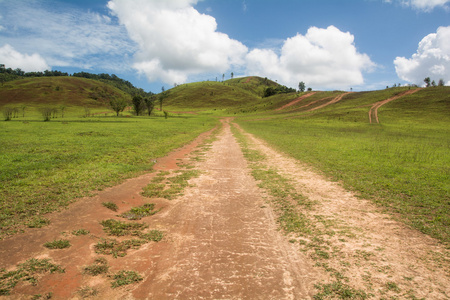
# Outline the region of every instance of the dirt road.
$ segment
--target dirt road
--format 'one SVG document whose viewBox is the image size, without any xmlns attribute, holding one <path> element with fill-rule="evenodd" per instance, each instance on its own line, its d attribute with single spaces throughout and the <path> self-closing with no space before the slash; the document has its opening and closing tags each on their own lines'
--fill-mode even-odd
<svg viewBox="0 0 450 300">
<path fill-rule="evenodd" d="M 396 297 L 400 299 L 450 299 L 450 266 L 448 252 L 434 240 L 400 224 L 365 200 L 358 199 L 337 184 L 328 181 L 306 166 L 273 150 L 263 142 L 244 132 L 251 148 L 265 155 L 264 166 L 269 167 L 285 177 L 300 192 L 315 203 L 311 209 L 305 210 L 299 207 L 311 223 L 311 232 L 304 235 L 286 235 L 278 228 L 277 215 L 271 207 L 271 196 L 261 188 L 251 175 L 251 169 L 230 129 L 230 120 L 224 120 L 222 128 L 214 141 L 205 146 L 203 137 L 158 162 L 157 169 L 173 175 L 175 170 L 188 166 L 202 172 L 197 178 L 191 179 L 183 195 L 171 200 L 144 197 L 139 193 L 157 174 L 147 174 L 101 192 L 95 197 L 81 199 L 67 210 L 51 215 L 51 225 L 40 229 L 29 229 L 24 233 L 0 242 L 0 267 L 11 271 L 29 258 L 46 258 L 66 269 L 64 273 L 48 273 L 37 275 L 37 284 L 33 285 L 28 281 L 19 281 L 11 290 L 8 299 L 41 299 L 50 293 L 53 299 L 311 299 L 315 296 L 324 299 L 335 299 L 346 295 L 356 299 Z M 101 221 L 109 218 L 123 220 L 117 215 L 139 205 L 152 202 L 160 212 L 136 222 L 145 222 L 152 229 L 164 232 L 164 238 L 158 242 L 152 242 L 127 250 L 126 256 L 114 258 L 110 255 L 95 254 L 95 245 L 108 235 L 102 230 Z M 121 270 L 133 270 L 140 274 L 142 280 L 115 288 L 111 287 L 112 277 Z M 105 258 L 109 267 L 108 273 L 95 276 L 85 273 L 84 267 L 100 257 Z M 72 247 L 52 250 L 43 247 L 43 243 L 60 238 L 69 239 Z M 101 206 L 104 201 L 114 202 L 119 208 L 116 213 Z M 76 236 L 70 233 L 80 228 L 91 231 L 88 235 Z"/>
</svg>

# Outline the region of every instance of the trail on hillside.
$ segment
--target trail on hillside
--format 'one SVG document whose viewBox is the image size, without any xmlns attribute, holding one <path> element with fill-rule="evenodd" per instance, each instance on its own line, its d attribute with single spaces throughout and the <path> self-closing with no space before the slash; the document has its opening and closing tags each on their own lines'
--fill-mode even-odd
<svg viewBox="0 0 450 300">
<path fill-rule="evenodd" d="M 311 112 L 327 106 L 338 102 L 345 96 L 352 92 L 347 92 L 341 94 L 336 97 L 332 98 L 331 100 L 324 103 L 315 107 L 313 107 L 301 112 Z M 320 99 L 313 101 L 302 106 L 295 108 L 295 110 L 299 110 L 316 104 L 320 102 L 324 101 L 324 99 Z"/>
<path fill-rule="evenodd" d="M 414 93 L 420 90 L 420 88 L 412 90 L 410 90 L 403 92 L 402 92 L 397 95 L 387 99 L 374 103 L 370 109 L 368 113 L 369 117 L 369 122 L 370 124 L 375 123 L 379 124 L 378 111 L 379 108 L 384 105 L 390 102 L 398 99 L 407 95 L 413 94 Z"/>
<path fill-rule="evenodd" d="M 292 101 L 284 105 L 283 106 L 276 109 L 275 110 L 275 111 L 279 111 L 291 106 L 292 106 L 309 97 L 315 94 L 317 92 L 311 92 L 309 93 L 308 93 L 299 97 Z"/>
<path fill-rule="evenodd" d="M 94 299 L 311 299 L 316 295 L 330 291 L 331 298 L 343 295 L 374 295 L 375 299 L 394 297 L 407 298 L 448 299 L 450 295 L 450 266 L 448 252 L 434 240 L 397 222 L 367 201 L 359 199 L 335 183 L 329 181 L 304 165 L 272 149 L 264 142 L 242 131 L 249 143 L 251 149 L 262 154 L 261 170 L 268 168 L 280 174 L 308 199 L 314 202 L 312 208 L 296 207 L 297 213 L 307 215 L 310 233 L 287 235 L 279 229 L 279 214 L 272 205 L 272 196 L 259 186 L 230 128 L 231 119 L 225 119 L 214 141 L 202 144 L 206 135 L 164 158 L 158 160 L 156 169 L 165 172 L 147 174 L 101 192 L 97 196 L 81 199 L 64 211 L 50 215 L 51 225 L 38 229 L 31 229 L 0 242 L 0 267 L 9 271 L 29 258 L 46 258 L 66 269 L 64 273 L 40 274 L 36 286 L 22 280 L 13 288 L 8 299 L 29 299 L 32 295 L 52 293 L 53 299 L 81 299 L 83 290 L 95 291 Z M 124 220 L 117 215 L 145 203 L 155 203 L 158 212 L 139 221 L 129 221 L 149 224 L 149 229 L 163 231 L 163 240 L 129 248 L 124 257 L 114 258 L 110 255 L 95 254 L 95 245 L 108 237 L 100 224 L 105 219 Z M 190 180 L 182 195 L 172 200 L 160 198 L 145 198 L 140 193 L 145 186 L 162 174 L 175 176 L 183 169 L 200 171 L 200 176 Z M 111 287 L 112 276 L 121 270 L 137 271 L 142 277 L 141 281 L 116 288 Z M 91 276 L 83 271 L 86 265 L 90 265 L 99 257 L 105 258 L 109 267 L 108 275 Z M 66 249 L 51 250 L 43 247 L 43 243 L 60 238 L 70 239 L 72 246 Z M 101 205 L 106 201 L 116 203 L 119 211 L 112 212 Z M 71 232 L 81 228 L 89 230 L 90 235 L 74 236 Z"/>
</svg>

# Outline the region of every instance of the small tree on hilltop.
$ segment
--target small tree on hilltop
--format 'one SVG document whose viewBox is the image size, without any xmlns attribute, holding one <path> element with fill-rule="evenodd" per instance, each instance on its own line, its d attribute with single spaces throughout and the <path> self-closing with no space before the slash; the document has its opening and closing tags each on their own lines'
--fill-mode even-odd
<svg viewBox="0 0 450 300">
<path fill-rule="evenodd" d="M 302 81 L 301 81 L 298 86 L 299 87 L 299 91 L 302 92 L 306 91 L 305 90 L 305 86 L 306 87 L 304 82 Z"/>
<path fill-rule="evenodd" d="M 426 77 L 424 80 L 424 81 L 426 85 L 426 87 L 430 87 L 431 83 L 431 81 L 430 77 Z"/>
<path fill-rule="evenodd" d="M 443 79 L 440 79 L 438 83 L 438 86 L 444 86 L 445 84 Z"/>
</svg>

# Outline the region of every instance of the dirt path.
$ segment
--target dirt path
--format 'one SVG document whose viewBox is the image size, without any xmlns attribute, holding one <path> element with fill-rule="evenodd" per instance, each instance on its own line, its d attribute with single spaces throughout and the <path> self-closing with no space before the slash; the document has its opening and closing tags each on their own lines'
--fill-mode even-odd
<svg viewBox="0 0 450 300">
<path fill-rule="evenodd" d="M 315 94 L 317 92 L 312 92 L 308 93 L 299 97 L 292 101 L 286 104 L 281 107 L 278 108 L 274 111 L 279 111 L 291 106 L 292 106 L 309 97 Z"/>
<path fill-rule="evenodd" d="M 450 252 L 435 240 L 394 220 L 392 216 L 384 213 L 369 201 L 359 198 L 344 189 L 337 183 L 329 181 L 309 167 L 272 149 L 264 142 L 246 133 L 253 148 L 269 158 L 266 163 L 285 177 L 308 199 L 316 202 L 312 209 L 305 212 L 313 229 L 313 234 L 300 237 L 299 250 L 317 262 L 314 266 L 318 266 L 330 276 L 325 282 L 331 282 L 339 292 L 339 283 L 346 283 L 348 287 L 340 285 L 340 292 L 345 290 L 359 300 L 357 290 L 359 290 L 376 299 L 450 299 Z"/>
<path fill-rule="evenodd" d="M 67 210 L 51 215 L 51 225 L 40 229 L 30 229 L 23 233 L 0 242 L 0 267 L 9 270 L 31 258 L 47 258 L 66 269 L 65 273 L 43 274 L 38 276 L 37 286 L 21 280 L 12 290 L 8 299 L 29 299 L 34 295 L 53 295 L 52 299 L 81 299 L 87 293 L 93 299 L 311 299 L 314 295 L 323 294 L 329 299 L 341 295 L 365 296 L 377 299 L 395 297 L 399 299 L 450 299 L 450 266 L 448 253 L 434 240 L 404 226 L 381 212 L 367 201 L 358 199 L 335 183 L 329 181 L 298 162 L 275 151 L 253 136 L 246 134 L 252 148 L 265 155 L 264 165 L 276 170 L 297 188 L 299 192 L 316 203 L 309 210 L 298 206 L 298 211 L 308 216 L 312 232 L 304 235 L 285 235 L 278 229 L 277 216 L 271 206 L 271 198 L 251 175 L 250 167 L 231 132 L 228 118 L 223 125 L 215 140 L 206 146 L 202 144 L 207 134 L 158 162 L 156 169 L 175 175 L 180 168 L 200 170 L 201 174 L 190 181 L 183 195 L 171 200 L 143 197 L 139 192 L 159 174 L 147 174 L 101 192 L 95 197 L 81 199 Z M 152 202 L 160 212 L 136 222 L 146 222 L 150 229 L 164 232 L 164 240 L 144 244 L 128 250 L 125 257 L 114 258 L 110 255 L 96 254 L 94 247 L 104 238 L 108 238 L 99 222 L 107 219 L 124 220 L 116 215 L 137 206 Z M 142 276 L 142 281 L 116 288 L 111 288 L 112 276 L 121 270 L 134 270 Z M 109 267 L 108 275 L 91 276 L 83 271 L 85 265 L 90 265 L 99 257 L 105 258 Z M 51 250 L 43 247 L 43 243 L 61 238 L 70 240 L 72 247 L 65 249 Z M 106 201 L 116 203 L 119 208 L 118 213 L 101 206 Z M 81 228 L 89 230 L 90 234 L 76 237 L 72 232 Z M 127 237 L 117 237 L 122 241 Z"/>
<path fill-rule="evenodd" d="M 368 113 L 369 117 L 369 122 L 370 124 L 375 123 L 380 123 L 378 117 L 378 109 L 382 106 L 390 102 L 398 99 L 404 96 L 412 94 L 420 90 L 420 88 L 417 89 L 411 90 L 409 90 L 401 93 L 393 97 L 377 102 L 373 104 Z"/>
</svg>

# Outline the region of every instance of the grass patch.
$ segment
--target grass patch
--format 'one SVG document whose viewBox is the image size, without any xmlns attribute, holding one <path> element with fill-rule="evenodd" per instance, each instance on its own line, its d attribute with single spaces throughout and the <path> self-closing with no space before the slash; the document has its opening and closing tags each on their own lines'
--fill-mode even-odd
<svg viewBox="0 0 450 300">
<path fill-rule="evenodd" d="M 39 274 L 48 273 L 64 273 L 64 269 L 58 265 L 51 263 L 49 259 L 36 259 L 32 258 L 23 263 L 18 265 L 15 270 L 9 271 L 4 270 L 6 269 L 0 269 L 0 295 L 8 295 L 15 286 L 20 282 L 27 282 L 33 285 L 37 284 Z"/>
<path fill-rule="evenodd" d="M 387 98 L 402 90 L 379 91 L 375 93 L 356 93 L 348 95 L 340 102 L 312 115 L 290 119 L 285 119 L 273 114 L 268 116 L 274 119 L 247 121 L 238 119 L 239 124 L 247 131 L 265 140 L 275 148 L 322 171 L 331 178 L 344 184 L 345 188 L 355 191 L 362 197 L 369 199 L 393 213 L 400 219 L 409 225 L 446 243 L 450 244 L 450 168 L 450 148 L 449 115 L 444 113 L 450 105 L 448 89 L 425 89 L 394 101 L 379 110 L 381 125 L 368 124 L 367 115 L 370 104 Z"/>
<path fill-rule="evenodd" d="M 50 220 L 46 219 L 48 218 L 39 217 L 39 216 L 30 220 L 26 225 L 30 228 L 40 228 L 46 226 L 50 224 Z"/>
<path fill-rule="evenodd" d="M 98 290 L 95 288 L 88 286 L 83 286 L 78 290 L 78 294 L 82 297 L 80 298 L 86 299 L 84 298 L 94 297 L 98 295 Z"/>
<path fill-rule="evenodd" d="M 155 177 L 150 184 L 143 188 L 143 192 L 141 193 L 144 197 L 153 198 L 162 198 L 170 200 L 174 199 L 182 194 L 184 189 L 189 186 L 188 181 L 193 178 L 198 177 L 200 173 L 198 170 L 177 170 L 178 175 L 172 176 L 167 176 L 163 178 L 161 174 Z"/>
<path fill-rule="evenodd" d="M 150 171 L 156 159 L 191 141 L 200 134 L 215 126 L 217 120 L 209 117 L 192 115 L 186 116 L 173 116 L 166 120 L 156 117 L 135 117 L 127 118 L 102 116 L 85 118 L 80 118 L 75 111 L 68 110 L 63 122 L 42 122 L 39 113 L 31 114 L 32 108 L 24 119 L 3 122 L 0 134 L 0 178 L 0 238 L 17 233 L 38 215 L 42 216 L 65 207 L 78 198 L 90 195 L 94 192 L 119 183 L 128 178 Z"/>
<path fill-rule="evenodd" d="M 115 288 L 125 285 L 127 285 L 138 282 L 143 280 L 143 277 L 136 272 L 134 271 L 130 271 L 122 270 L 112 276 L 113 281 L 111 284 L 112 287 Z"/>
<path fill-rule="evenodd" d="M 340 281 L 336 281 L 328 284 L 316 284 L 315 287 L 320 292 L 314 295 L 314 299 L 318 300 L 327 299 L 366 299 L 369 297 L 364 291 L 355 289 L 344 283 Z"/>
<path fill-rule="evenodd" d="M 94 263 L 83 268 L 83 273 L 86 274 L 93 276 L 96 276 L 101 274 L 105 274 L 108 272 L 109 268 L 109 267 L 105 258 L 99 258 L 95 259 Z"/>
<path fill-rule="evenodd" d="M 96 254 L 112 255 L 115 258 L 127 256 L 127 250 L 132 249 L 138 249 L 144 244 L 148 243 L 148 241 L 140 239 L 136 239 L 126 240 L 120 242 L 114 239 L 103 239 L 94 246 Z"/>
<path fill-rule="evenodd" d="M 55 240 L 50 242 L 46 242 L 44 245 L 44 247 L 51 249 L 62 249 L 67 248 L 71 246 L 70 241 L 62 239 L 58 240 Z"/>
<path fill-rule="evenodd" d="M 103 225 L 103 229 L 108 235 L 117 236 L 122 236 L 135 234 L 137 231 L 142 230 L 148 227 L 149 226 L 144 223 L 127 223 L 112 219 L 108 219 L 101 222 L 102 227 Z"/>
<path fill-rule="evenodd" d="M 112 202 L 103 202 L 102 205 L 107 208 L 113 211 L 117 212 L 118 208 L 117 204 L 116 204 Z"/>
<path fill-rule="evenodd" d="M 125 218 L 129 220 L 140 220 L 141 218 L 153 215 L 160 211 L 161 210 L 154 210 L 155 204 L 153 203 L 148 203 L 139 207 L 135 207 L 126 212 L 119 215 L 121 217 Z"/>
<path fill-rule="evenodd" d="M 76 236 L 86 235 L 90 233 L 90 231 L 88 230 L 83 229 L 80 229 L 72 231 L 72 234 Z"/>
</svg>

